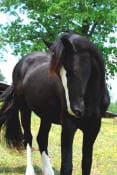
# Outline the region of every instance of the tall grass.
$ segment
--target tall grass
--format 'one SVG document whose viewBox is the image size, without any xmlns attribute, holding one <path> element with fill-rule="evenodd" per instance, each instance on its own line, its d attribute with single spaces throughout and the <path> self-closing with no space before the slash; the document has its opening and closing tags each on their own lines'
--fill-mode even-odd
<svg viewBox="0 0 117 175">
<path fill-rule="evenodd" d="M 103 119 L 102 121 L 102 125 L 101 130 L 95 143 L 94 148 L 93 162 L 91 175 L 117 175 L 117 125 L 114 121 L 113 119 Z M 25 151 L 17 152 L 17 150 L 10 150 L 6 147 L 4 143 L 0 143 L 0 174 L 3 175 L 23 175 L 25 171 L 26 163 L 26 153 Z M 50 157 L 55 173 L 55 175 L 59 175 L 60 165 L 61 160 L 60 149 L 60 140 L 61 126 L 53 125 L 49 136 L 49 153 Z M 75 136 L 73 147 L 73 175 L 81 175 L 81 158 L 82 133 L 79 129 Z M 38 147 L 36 141 L 36 136 L 38 131 L 39 125 L 39 119 L 33 115 L 32 124 L 32 131 L 34 138 L 33 143 L 33 147 L 35 148 L 32 153 L 33 158 L 33 162 L 36 172 L 37 175 L 41 175 L 41 169 L 40 171 L 41 163 L 41 159 L 40 155 L 38 151 Z"/>
</svg>

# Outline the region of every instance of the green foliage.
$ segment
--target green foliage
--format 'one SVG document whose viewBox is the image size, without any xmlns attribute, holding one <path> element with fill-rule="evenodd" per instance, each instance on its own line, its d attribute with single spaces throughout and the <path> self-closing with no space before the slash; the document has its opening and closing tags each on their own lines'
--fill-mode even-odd
<svg viewBox="0 0 117 175">
<path fill-rule="evenodd" d="M 116 32 L 117 24 L 117 20 L 116 16 L 117 12 L 116 4 L 116 0 L 112 0 L 108 2 L 106 0 L 100 1 L 102 0 L 87 0 L 89 1 L 83 0 L 32 0 L 34 1 L 26 0 L 18 0 L 17 2 L 14 0 L 3 0 L 0 4 L 1 10 L 9 15 L 13 17 L 14 15 L 14 20 L 8 22 L 8 24 L 2 28 L 2 32 L 7 41 L 11 46 L 13 48 L 16 55 L 19 53 L 23 55 L 34 50 L 46 50 L 47 48 L 44 41 L 53 42 L 58 35 L 63 32 L 73 31 L 85 36 L 94 42 L 101 50 L 104 55 L 106 66 L 107 64 L 107 70 L 108 75 L 113 75 L 117 70 L 117 58 L 114 59 L 114 63 L 108 58 L 109 54 L 113 54 L 117 55 L 117 51 L 115 45 L 117 39 L 110 34 Z"/>
<path fill-rule="evenodd" d="M 5 79 L 5 78 L 2 73 L 0 69 L 0 81 L 4 81 Z"/>
<path fill-rule="evenodd" d="M 0 25 L 0 61 L 4 61 L 5 59 L 3 55 L 3 53 L 6 49 L 5 48 L 7 41 L 5 35 L 4 37 L 4 33 L 3 30 L 4 32 L 3 27 L 4 26 Z"/>
<path fill-rule="evenodd" d="M 117 100 L 115 103 L 111 103 L 108 110 L 114 113 L 117 113 Z"/>
</svg>

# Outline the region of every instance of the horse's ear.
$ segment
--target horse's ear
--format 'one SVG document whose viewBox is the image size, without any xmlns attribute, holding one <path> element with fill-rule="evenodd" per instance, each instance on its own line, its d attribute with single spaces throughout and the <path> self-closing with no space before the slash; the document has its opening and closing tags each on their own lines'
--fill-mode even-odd
<svg viewBox="0 0 117 175">
<path fill-rule="evenodd" d="M 63 44 L 64 48 L 67 52 L 76 52 L 76 50 L 73 44 L 70 40 L 68 36 L 66 35 L 65 35 L 61 37 L 61 40 Z"/>
<path fill-rule="evenodd" d="M 53 43 L 49 42 L 44 39 L 42 39 L 44 43 L 47 47 L 49 50 L 50 48 L 51 47 Z"/>
<path fill-rule="evenodd" d="M 50 48 L 51 54 L 52 52 L 52 57 L 49 71 L 51 76 L 52 75 L 55 73 L 57 73 L 58 74 L 63 63 L 63 59 L 65 55 L 66 54 L 76 52 L 73 44 L 72 43 L 68 34 L 63 34 Z"/>
</svg>

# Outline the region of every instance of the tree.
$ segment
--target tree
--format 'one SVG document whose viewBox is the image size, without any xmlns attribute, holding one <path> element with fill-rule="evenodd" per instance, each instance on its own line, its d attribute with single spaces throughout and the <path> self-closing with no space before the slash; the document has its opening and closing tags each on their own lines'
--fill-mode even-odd
<svg viewBox="0 0 117 175">
<path fill-rule="evenodd" d="M 5 78 L 2 73 L 0 69 L 0 81 L 4 81 L 5 79 Z"/>
<path fill-rule="evenodd" d="M 2 32 L 2 26 L 0 24 L 0 61 L 5 61 L 5 59 L 3 55 L 5 54 L 3 54 L 5 50 L 6 51 L 5 47 L 6 45 L 5 35 L 3 38 L 4 32 Z"/>
<path fill-rule="evenodd" d="M 46 43 L 48 42 L 52 43 L 60 33 L 65 32 L 73 31 L 85 36 L 94 42 L 99 48 L 102 52 L 104 56 L 107 67 L 107 74 L 114 75 L 114 72 L 117 72 L 117 60 L 116 56 L 113 61 L 108 58 L 109 54 L 117 55 L 117 51 L 115 46 L 116 40 L 112 33 L 116 32 L 117 24 L 117 20 L 116 16 L 117 12 L 116 4 L 116 0 L 112 0 L 108 2 L 105 0 L 102 1 L 98 0 L 39 0 L 32 0 L 34 1 L 26 0 L 18 0 L 17 2 L 14 0 L 3 0 L 0 4 L 1 10 L 14 18 L 11 22 L 9 22 L 6 26 L 2 27 L 2 31 L 4 38 L 7 38 L 6 43 L 4 40 L 4 44 L 9 43 L 13 49 L 15 54 L 19 54 L 23 55 L 34 50 L 47 50 Z"/>
</svg>

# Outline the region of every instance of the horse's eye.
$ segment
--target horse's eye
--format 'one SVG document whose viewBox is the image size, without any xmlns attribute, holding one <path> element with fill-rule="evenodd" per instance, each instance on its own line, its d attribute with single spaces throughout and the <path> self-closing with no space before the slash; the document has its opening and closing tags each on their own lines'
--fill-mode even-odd
<svg viewBox="0 0 117 175">
<path fill-rule="evenodd" d="M 73 72 L 69 70 L 67 72 L 68 77 L 69 76 L 73 76 Z"/>
</svg>

